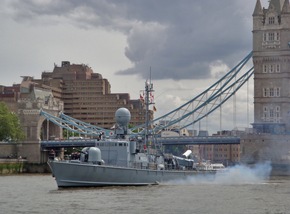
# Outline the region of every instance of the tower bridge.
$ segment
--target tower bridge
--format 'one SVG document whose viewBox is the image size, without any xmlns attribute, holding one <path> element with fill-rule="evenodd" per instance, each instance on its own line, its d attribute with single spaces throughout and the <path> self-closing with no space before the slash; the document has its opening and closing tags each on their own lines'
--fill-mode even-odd
<svg viewBox="0 0 290 214">
<path fill-rule="evenodd" d="M 235 94 L 249 79 L 253 74 L 253 67 L 246 69 L 245 66 L 252 57 L 252 51 L 244 58 L 238 64 L 215 83 L 207 89 L 181 106 L 162 116 L 144 124 L 130 128 L 130 132 L 141 135 L 147 136 L 145 127 L 154 127 L 150 129 L 150 133 L 160 134 L 164 130 L 170 129 L 172 126 L 179 131 L 199 122 L 207 117 L 222 106 L 225 102 L 235 95 Z M 107 136 L 110 137 L 113 131 L 92 125 L 73 118 L 61 113 L 57 117 L 44 111 L 40 111 L 40 115 L 44 117 L 52 123 L 60 127 L 83 136 L 91 136 L 95 137 L 102 133 Z M 238 138 L 220 137 L 184 137 L 183 136 L 176 138 L 159 138 L 159 142 L 170 145 L 176 143 L 187 144 L 231 144 L 239 143 Z M 150 105 L 149 95 L 147 95 L 145 100 L 146 106 Z M 43 143 L 47 146 L 49 142 L 55 144 L 51 141 Z M 144 87 L 148 87 L 147 82 L 146 82 Z M 152 85 L 150 82 L 150 88 Z"/>
<path fill-rule="evenodd" d="M 208 136 L 204 137 L 196 136 L 180 136 L 178 137 L 159 137 L 155 138 L 155 141 L 159 144 L 161 144 L 165 146 L 170 145 L 207 145 L 234 144 L 240 144 L 240 139 L 239 137 L 229 136 Z M 59 140 L 41 141 L 41 150 L 43 151 L 47 151 L 51 149 L 65 148 L 86 147 L 91 147 L 95 146 L 97 142 L 100 142 L 96 139 L 77 139 L 73 140 Z"/>
<path fill-rule="evenodd" d="M 240 144 L 240 137 L 232 136 L 208 136 L 204 137 L 198 136 L 180 136 L 178 137 L 170 137 L 156 138 L 156 140 L 157 142 L 162 144 L 163 145 L 217 145 L 224 144 L 222 145 L 229 144 Z"/>
<path fill-rule="evenodd" d="M 219 111 L 224 104 L 234 97 L 240 88 L 254 76 L 254 119 L 253 124 L 254 133 L 243 138 L 218 136 L 212 137 L 187 137 L 181 136 L 177 138 L 156 138 L 157 141 L 167 145 L 178 144 L 183 145 L 187 144 L 198 145 L 216 144 L 217 145 L 226 144 L 230 145 L 239 144 L 243 145 L 242 153 L 245 158 L 242 158 L 244 162 L 257 162 L 261 159 L 277 159 L 286 156 L 289 150 L 290 140 L 290 101 L 289 97 L 290 67 L 290 51 L 289 47 L 290 35 L 290 11 L 289 0 L 270 0 L 268 9 L 261 6 L 261 0 L 256 0 L 256 5 L 253 14 L 253 50 L 243 59 L 220 79 L 210 86 L 205 90 L 177 108 L 153 120 L 148 124 L 142 124 L 129 129 L 130 131 L 144 134 L 145 127 L 153 127 L 151 132 L 159 134 L 163 130 L 178 127 L 179 130 L 188 128 L 205 120 L 215 111 Z M 40 104 L 28 103 L 25 108 L 37 109 L 37 112 L 28 112 L 21 106 L 19 113 L 23 114 L 22 119 L 25 123 L 26 132 L 31 140 L 37 139 L 37 145 L 40 146 L 42 151 L 52 147 L 66 147 L 87 146 L 92 145 L 96 142 L 87 140 L 87 145 L 82 140 L 68 141 L 49 141 L 43 139 L 48 139 L 52 135 L 61 135 L 63 128 L 67 129 L 82 136 L 98 136 L 102 131 L 107 136 L 111 135 L 112 130 L 105 129 L 88 124 L 63 115 L 57 115 L 63 107 L 56 110 L 51 106 L 46 108 L 49 114 L 39 109 Z M 44 105 L 53 105 L 54 101 L 50 100 Z M 248 64 L 249 61 L 253 62 L 253 66 Z"/>
<path fill-rule="evenodd" d="M 249 79 L 253 74 L 253 67 L 246 69 L 246 65 L 252 57 L 252 51 L 244 58 L 238 64 L 215 83 L 207 89 L 181 106 L 162 116 L 146 123 L 132 128 L 129 131 L 138 135 L 145 135 L 145 145 L 147 140 L 146 138 L 148 130 L 146 127 L 152 127 L 149 131 L 151 133 L 160 134 L 163 130 L 167 130 L 173 127 L 179 131 L 199 122 L 207 117 L 222 106 L 225 102 L 235 95 L 235 94 Z M 101 133 L 108 137 L 115 134 L 112 130 L 106 129 L 89 124 L 73 118 L 61 113 L 57 116 L 52 115 L 44 111 L 40 111 L 40 115 L 44 117 L 52 123 L 60 127 L 82 136 L 91 137 L 99 136 Z M 223 144 L 239 144 L 241 140 L 237 137 L 228 137 L 224 136 L 214 137 L 205 137 L 193 136 L 189 137 L 182 136 L 178 137 L 169 137 L 164 138 L 160 137 L 156 139 L 157 142 L 166 145 L 203 145 L 214 144 L 218 145 Z M 73 145 L 71 141 L 42 141 L 41 146 L 42 149 L 53 147 L 72 147 L 94 145 L 94 141 L 85 142 L 80 140 L 74 143 Z M 145 98 L 146 109 L 152 102 L 149 98 L 149 94 L 153 88 L 153 84 L 146 82 L 144 87 L 149 89 Z"/>
</svg>

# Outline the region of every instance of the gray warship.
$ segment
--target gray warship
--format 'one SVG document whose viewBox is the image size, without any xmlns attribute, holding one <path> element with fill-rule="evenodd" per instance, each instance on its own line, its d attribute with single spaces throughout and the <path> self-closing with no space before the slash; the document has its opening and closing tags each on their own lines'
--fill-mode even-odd
<svg viewBox="0 0 290 214">
<path fill-rule="evenodd" d="M 146 141 L 149 141 L 147 128 L 145 128 L 143 135 L 136 135 L 132 133 L 128 133 L 128 126 L 131 116 L 129 110 L 125 108 L 120 108 L 115 112 L 116 126 L 113 136 L 107 137 L 101 134 L 99 139 L 95 141 L 95 147 L 86 147 L 81 150 L 80 158 L 76 160 L 61 160 L 57 158 L 48 161 L 52 174 L 56 181 L 58 187 L 87 187 L 110 186 L 133 186 L 154 185 L 164 182 L 185 180 L 189 179 L 193 176 L 213 176 L 217 172 L 209 166 L 197 164 L 190 156 L 190 149 L 180 156 L 175 156 L 171 154 L 165 154 L 159 149 L 146 148 Z M 146 94 L 148 94 L 151 86 L 145 83 Z M 148 111 L 148 104 L 145 109 Z M 148 127 L 148 121 L 145 126 Z"/>
</svg>

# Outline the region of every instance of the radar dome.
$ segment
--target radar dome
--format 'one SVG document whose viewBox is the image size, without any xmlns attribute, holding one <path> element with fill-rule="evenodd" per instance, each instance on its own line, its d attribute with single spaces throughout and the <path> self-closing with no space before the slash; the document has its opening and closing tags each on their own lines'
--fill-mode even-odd
<svg viewBox="0 0 290 214">
<path fill-rule="evenodd" d="M 126 108 L 120 108 L 116 111 L 115 115 L 115 119 L 118 125 L 119 124 L 121 126 L 126 126 L 128 125 L 131 118 L 131 116 L 130 111 Z"/>
</svg>

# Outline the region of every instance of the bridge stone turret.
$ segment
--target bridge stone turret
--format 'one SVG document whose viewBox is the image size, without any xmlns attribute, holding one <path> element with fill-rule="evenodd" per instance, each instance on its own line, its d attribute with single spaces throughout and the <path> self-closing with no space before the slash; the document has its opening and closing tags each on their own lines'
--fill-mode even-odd
<svg viewBox="0 0 290 214">
<path fill-rule="evenodd" d="M 13 90 L 8 86 L 6 91 L 4 86 L 3 95 L 0 99 L 8 105 L 11 111 L 17 113 L 20 120 L 20 123 L 26 137 L 25 140 L 20 142 L 7 144 L 1 150 L 0 156 L 3 157 L 12 155 L 19 157 L 26 158 L 28 163 L 45 163 L 47 160 L 47 153 L 41 151 L 40 144 L 41 140 L 46 140 L 52 137 L 62 137 L 62 129 L 48 121 L 42 116 L 40 116 L 40 111 L 44 110 L 56 116 L 63 110 L 63 102 L 53 96 L 52 89 L 40 87 L 37 84 L 33 83 L 29 77 L 23 77 L 23 80 L 21 84 L 13 86 Z M 14 154 L 9 154 L 12 150 Z M 11 93 L 12 90 L 16 93 Z M 12 147 L 10 149 L 6 146 Z"/>
<path fill-rule="evenodd" d="M 254 120 L 253 127 L 257 133 L 262 133 L 281 134 L 290 133 L 290 101 L 289 97 L 290 69 L 290 15 L 289 0 L 270 0 L 268 9 L 262 8 L 261 5 L 260 0 L 257 0 L 256 7 L 253 14 L 253 51 L 254 75 Z"/>
<path fill-rule="evenodd" d="M 24 131 L 26 135 L 26 140 L 21 143 L 18 149 L 18 155 L 27 157 L 28 162 L 35 162 L 39 163 L 44 162 L 47 160 L 45 152 L 44 154 L 40 154 L 40 141 L 46 139 L 53 137 L 62 137 L 62 130 L 60 127 L 56 126 L 50 122 L 46 121 L 45 118 L 41 117 L 39 113 L 41 109 L 44 109 L 51 114 L 57 116 L 63 107 L 60 103 L 56 103 L 52 106 L 47 105 L 41 100 L 31 101 L 33 100 L 21 100 L 18 104 L 19 108 L 18 109 L 18 114 Z"/>
<path fill-rule="evenodd" d="M 289 157 L 288 164 L 290 164 L 290 98 L 290 29 L 290 11 L 289 0 L 270 0 L 268 8 L 262 8 L 260 0 L 257 0 L 253 15 L 253 53 L 254 75 L 254 122 L 253 124 L 254 134 L 246 136 L 241 139 L 241 163 L 253 163 L 268 160 L 275 164 L 283 164 Z"/>
<path fill-rule="evenodd" d="M 42 109 L 48 112 L 53 115 L 57 116 L 63 109 L 63 103 L 55 99 L 50 92 L 46 92 L 42 91 L 42 94 L 49 95 L 43 97 L 37 96 L 36 99 L 32 98 L 28 99 L 26 98 L 18 100 L 18 113 L 20 120 L 21 124 L 26 135 L 26 140 L 19 145 L 18 150 L 18 155 L 27 157 L 28 162 L 42 163 L 47 161 L 47 155 L 45 152 L 41 152 L 40 145 L 40 140 L 46 140 L 57 137 L 58 138 L 62 137 L 62 129 L 59 127 L 46 120 L 44 117 L 40 116 L 40 112 Z M 34 88 L 35 91 L 39 89 Z"/>
</svg>

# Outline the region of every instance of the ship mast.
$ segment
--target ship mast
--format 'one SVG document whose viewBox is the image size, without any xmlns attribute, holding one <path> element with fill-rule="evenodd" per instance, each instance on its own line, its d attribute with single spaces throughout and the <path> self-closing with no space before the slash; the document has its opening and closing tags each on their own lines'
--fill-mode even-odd
<svg viewBox="0 0 290 214">
<path fill-rule="evenodd" d="M 151 83 L 151 77 L 149 82 L 148 79 L 145 83 L 145 105 L 146 109 L 145 114 L 145 136 L 144 143 L 146 146 L 147 147 L 149 131 L 148 132 L 150 124 L 149 107 L 152 103 L 153 105 L 152 93 L 154 92 L 153 87 L 153 83 Z M 147 150 L 148 152 L 148 149 Z"/>
</svg>

